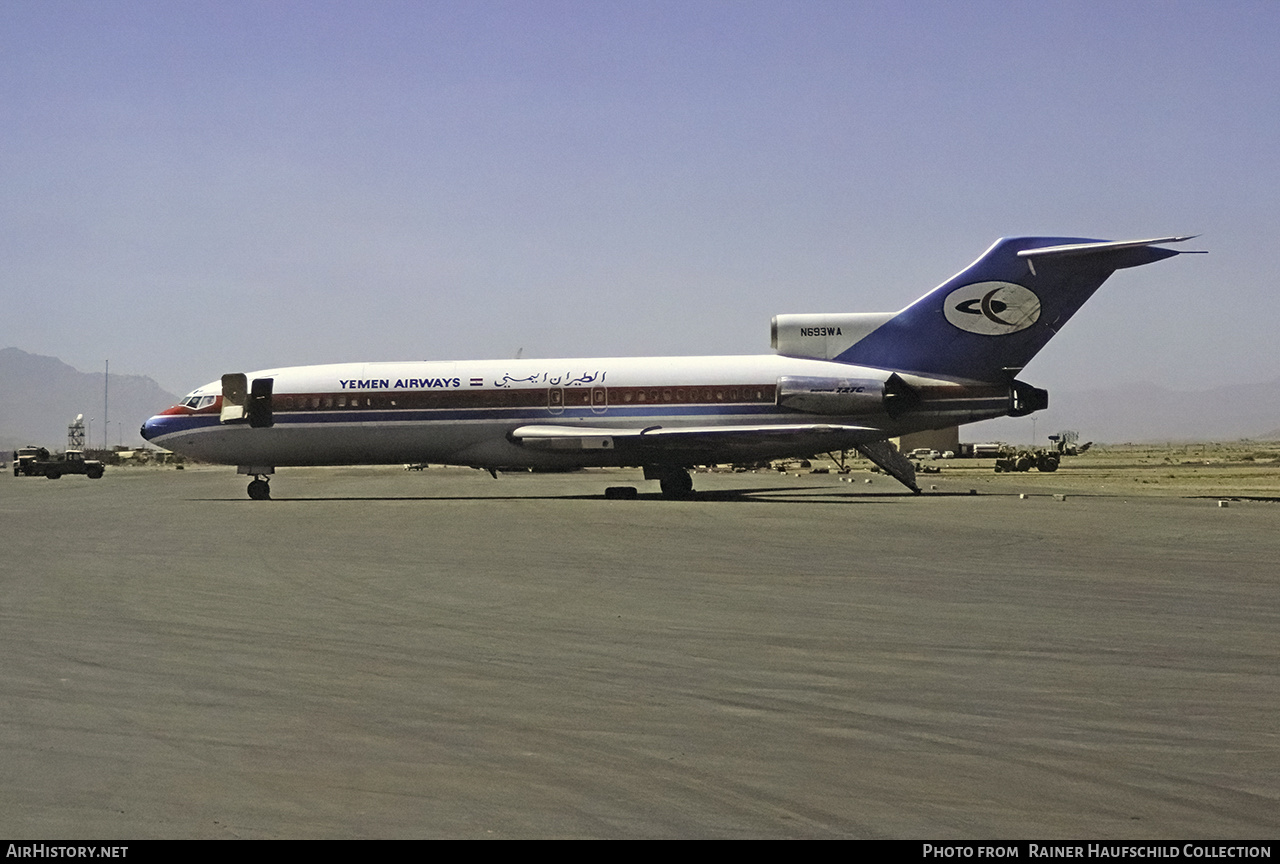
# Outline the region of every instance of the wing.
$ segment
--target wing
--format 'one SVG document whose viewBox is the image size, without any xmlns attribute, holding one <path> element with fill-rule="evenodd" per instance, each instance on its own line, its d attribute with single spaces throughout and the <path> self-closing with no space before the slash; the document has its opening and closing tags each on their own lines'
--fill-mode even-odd
<svg viewBox="0 0 1280 864">
<path fill-rule="evenodd" d="M 835 424 L 778 424 L 753 426 L 662 427 L 626 428 L 531 425 L 517 428 L 510 435 L 513 441 L 530 448 L 574 452 L 594 450 L 630 451 L 640 461 L 667 461 L 699 463 L 700 459 L 719 461 L 806 455 L 854 448 L 913 491 L 921 492 L 915 481 L 915 466 L 886 439 L 884 431 L 876 428 Z"/>
<path fill-rule="evenodd" d="M 509 435 L 515 442 L 536 449 L 573 451 L 586 450 L 633 449 L 653 458 L 668 454 L 721 452 L 730 455 L 770 452 L 779 448 L 813 453 L 836 449 L 847 449 L 860 442 L 875 440 L 884 436 L 883 431 L 870 427 L 811 423 L 744 426 L 665 427 L 626 428 L 531 425 L 517 428 Z"/>
</svg>

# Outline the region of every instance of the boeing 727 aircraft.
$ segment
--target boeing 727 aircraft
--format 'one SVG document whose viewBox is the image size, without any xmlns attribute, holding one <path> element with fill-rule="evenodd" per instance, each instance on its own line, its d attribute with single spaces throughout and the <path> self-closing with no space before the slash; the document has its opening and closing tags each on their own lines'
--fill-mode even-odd
<svg viewBox="0 0 1280 864">
<path fill-rule="evenodd" d="M 1160 246 L 1190 237 L 1115 242 L 1075 238 L 1019 237 L 1000 239 L 968 268 L 897 313 L 778 315 L 772 322 L 773 355 L 743 356 L 333 364 L 232 373 L 193 391 L 179 404 L 146 421 L 140 434 L 156 444 L 200 460 L 239 466 L 237 472 L 255 476 L 247 489 L 252 499 L 270 498 L 269 477 L 277 467 L 428 462 L 488 468 L 642 467 L 645 479 L 657 479 L 668 498 L 691 493 L 690 466 L 736 461 L 756 461 L 857 449 L 912 490 L 918 491 L 911 463 L 888 442 L 889 437 L 1003 416 L 1022 416 L 1047 407 L 1048 393 L 1016 379 L 1020 371 L 1115 270 L 1149 264 L 1180 253 Z"/>
</svg>

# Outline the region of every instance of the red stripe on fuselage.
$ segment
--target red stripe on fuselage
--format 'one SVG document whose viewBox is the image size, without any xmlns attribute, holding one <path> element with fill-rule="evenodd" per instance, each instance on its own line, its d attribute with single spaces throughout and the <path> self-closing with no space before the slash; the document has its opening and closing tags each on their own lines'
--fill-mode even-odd
<svg viewBox="0 0 1280 864">
<path fill-rule="evenodd" d="M 776 385 L 771 383 L 705 386 L 528 388 L 465 390 L 394 391 L 322 393 L 277 393 L 272 396 L 272 412 L 376 409 L 443 409 L 526 408 L 641 407 L 656 405 L 689 405 L 774 404 Z"/>
<path fill-rule="evenodd" d="M 157 416 L 169 416 L 176 415 L 180 416 L 197 415 L 217 414 L 221 412 L 222 396 L 217 396 L 212 405 L 199 409 L 193 409 L 181 404 L 173 406 L 158 413 Z"/>
</svg>

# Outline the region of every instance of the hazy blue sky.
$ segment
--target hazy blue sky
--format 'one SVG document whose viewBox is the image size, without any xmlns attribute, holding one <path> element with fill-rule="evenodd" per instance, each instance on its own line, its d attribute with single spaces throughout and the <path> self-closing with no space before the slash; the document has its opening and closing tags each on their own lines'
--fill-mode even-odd
<svg viewBox="0 0 1280 864">
<path fill-rule="evenodd" d="M 1188 389 L 1280 377 L 1280 2 L 537 2 L 77 2 L 0 0 L 0 345 L 58 356 L 82 369 L 147 374 L 180 394 L 227 371 L 344 360 L 529 357 L 766 352 L 773 313 L 897 310 L 961 269 L 1001 235 L 1044 234 L 1126 239 L 1199 232 L 1208 256 L 1188 256 L 1117 274 L 1022 376 L 1036 385 L 1077 389 L 1139 380 Z"/>
</svg>

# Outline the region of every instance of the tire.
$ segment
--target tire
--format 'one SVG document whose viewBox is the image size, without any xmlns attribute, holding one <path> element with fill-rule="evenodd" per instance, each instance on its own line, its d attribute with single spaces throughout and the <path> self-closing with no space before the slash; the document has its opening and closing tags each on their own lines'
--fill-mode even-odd
<svg viewBox="0 0 1280 864">
<path fill-rule="evenodd" d="M 61 472 L 51 471 L 46 473 L 46 477 L 51 480 L 61 479 Z"/>
<path fill-rule="evenodd" d="M 88 477 L 95 480 L 101 478 L 104 473 L 102 469 L 94 469 L 86 472 Z"/>
<path fill-rule="evenodd" d="M 270 490 L 268 481 L 256 479 L 248 483 L 248 494 L 251 499 L 256 500 L 270 500 Z"/>
<path fill-rule="evenodd" d="M 683 471 L 677 471 L 664 475 L 660 480 L 660 487 L 663 495 L 668 498 L 686 498 L 693 492 L 693 481 L 689 474 Z"/>
</svg>

